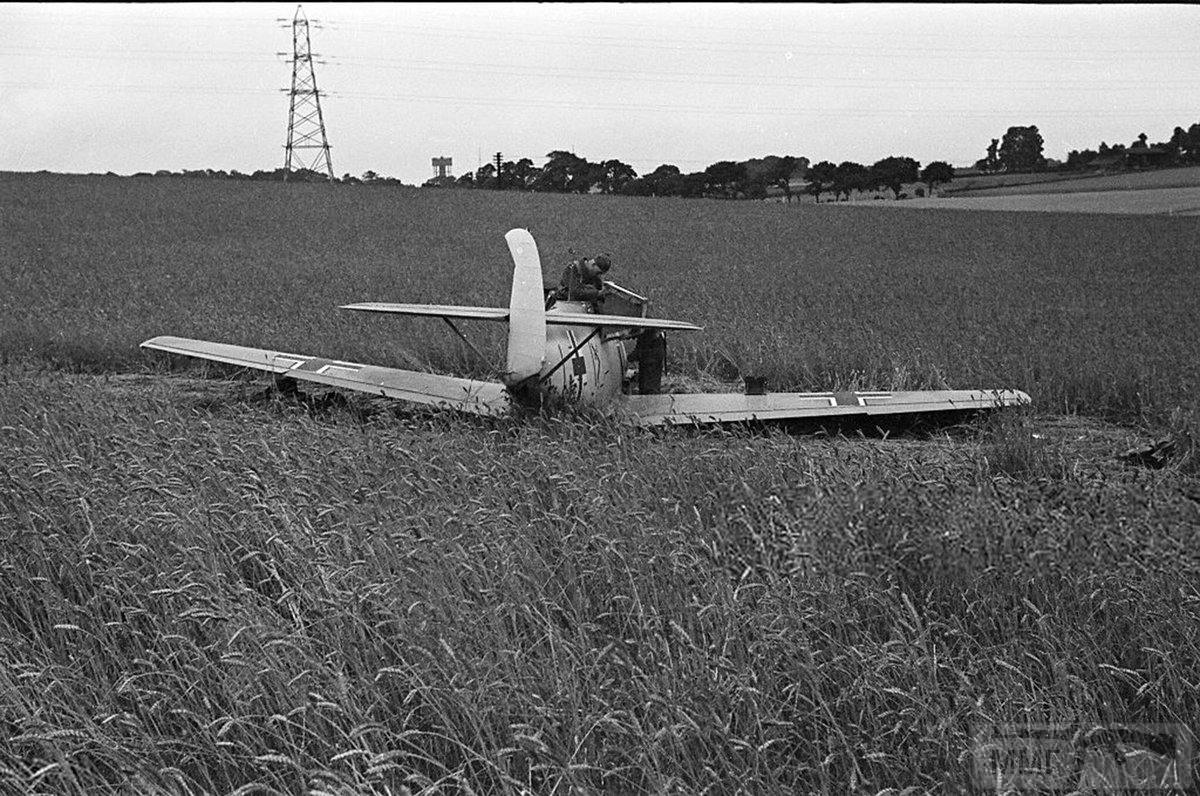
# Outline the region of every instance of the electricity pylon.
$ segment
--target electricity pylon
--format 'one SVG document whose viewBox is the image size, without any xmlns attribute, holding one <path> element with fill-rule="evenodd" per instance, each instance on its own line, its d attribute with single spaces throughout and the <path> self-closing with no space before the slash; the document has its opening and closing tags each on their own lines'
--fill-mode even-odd
<svg viewBox="0 0 1200 796">
<path fill-rule="evenodd" d="M 293 47 L 289 118 L 284 169 L 284 181 L 294 169 L 326 172 L 331 182 L 335 179 L 330 156 L 330 147 L 326 133 L 315 74 L 309 31 L 309 22 L 299 6 L 292 21 Z M 310 159 L 305 157 L 304 150 L 314 150 Z"/>
</svg>

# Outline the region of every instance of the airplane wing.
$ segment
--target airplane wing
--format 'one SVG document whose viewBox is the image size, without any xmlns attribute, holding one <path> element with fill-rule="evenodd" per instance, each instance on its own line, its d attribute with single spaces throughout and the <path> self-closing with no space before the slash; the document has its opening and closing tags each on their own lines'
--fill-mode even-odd
<svg viewBox="0 0 1200 796">
<path fill-rule="evenodd" d="M 469 306 L 413 304 L 372 302 L 364 302 L 340 306 L 341 308 L 358 311 L 419 316 L 427 316 L 466 319 L 498 321 L 507 321 L 510 314 L 509 308 L 475 307 Z"/>
<path fill-rule="evenodd" d="M 625 396 L 621 402 L 639 425 L 712 424 L 756 420 L 777 420 L 858 416 L 886 416 L 947 411 L 970 411 L 1031 403 L 1029 396 L 1021 391 L 943 390 L 938 391 L 810 393 L 771 393 L 760 395 L 737 393 L 710 393 L 635 395 Z"/>
<path fill-rule="evenodd" d="M 551 325 L 588 326 L 598 326 L 628 328 L 651 328 L 688 331 L 698 331 L 703 328 L 687 322 L 632 316 L 548 311 L 546 315 L 546 324 Z"/>
<path fill-rule="evenodd" d="M 314 357 L 169 336 L 160 336 L 142 342 L 140 347 L 274 373 L 279 375 L 421 404 L 450 408 L 480 415 L 496 416 L 507 413 L 510 407 L 508 393 L 502 384 L 405 370 L 351 363 Z"/>
<path fill-rule="evenodd" d="M 405 304 L 372 302 L 365 302 L 345 305 L 340 308 L 359 311 L 407 315 L 495 321 L 508 321 L 510 314 L 508 308 L 492 308 L 449 305 Z M 697 331 L 703 328 L 692 324 L 674 320 L 615 315 L 605 315 L 590 313 L 556 312 L 552 310 L 545 314 L 547 325 L 588 326 L 600 326 L 626 328 L 651 328 L 690 331 Z"/>
</svg>

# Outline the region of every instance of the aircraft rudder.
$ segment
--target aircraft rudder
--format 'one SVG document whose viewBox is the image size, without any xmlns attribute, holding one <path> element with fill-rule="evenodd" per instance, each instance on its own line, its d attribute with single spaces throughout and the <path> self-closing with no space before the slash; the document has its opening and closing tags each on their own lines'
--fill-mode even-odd
<svg viewBox="0 0 1200 796">
<path fill-rule="evenodd" d="M 546 333 L 543 281 L 540 259 L 536 243 L 527 229 L 517 228 L 509 231 L 505 236 L 514 264 L 509 306 L 509 331 L 506 368 L 504 379 L 506 385 L 514 387 L 540 374 L 544 362 Z"/>
</svg>

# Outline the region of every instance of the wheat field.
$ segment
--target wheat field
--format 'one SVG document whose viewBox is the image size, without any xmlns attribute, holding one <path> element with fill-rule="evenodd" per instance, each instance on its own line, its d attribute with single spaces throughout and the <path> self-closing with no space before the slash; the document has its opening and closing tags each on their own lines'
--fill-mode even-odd
<svg viewBox="0 0 1200 796">
<path fill-rule="evenodd" d="M 49 793 L 963 792 L 973 787 L 973 734 L 995 722 L 1192 722 L 1200 712 L 1200 485 L 1195 472 L 1196 229 L 1181 219 L 946 213 L 712 202 L 328 188 L 320 186 L 9 175 L 0 182 L 0 356 L 0 678 L 0 791 Z M 263 390 L 264 384 L 198 368 L 170 371 L 135 348 L 141 338 L 170 333 L 375 362 L 487 373 L 488 367 L 429 324 L 352 317 L 331 307 L 361 299 L 503 304 L 510 269 L 501 235 L 513 225 L 532 229 L 551 275 L 569 252 L 612 251 L 617 281 L 653 296 L 657 314 L 704 323 L 704 333 L 670 339 L 669 368 L 706 384 L 763 371 L 777 388 L 1012 387 L 1032 393 L 1035 408 L 898 440 L 760 431 L 639 431 L 590 413 L 488 423 L 364 400 L 295 403 Z M 1166 434 L 1179 454 L 1160 470 L 1128 465 L 1120 452 Z M 499 357 L 501 339 L 482 329 L 480 346 Z"/>
</svg>

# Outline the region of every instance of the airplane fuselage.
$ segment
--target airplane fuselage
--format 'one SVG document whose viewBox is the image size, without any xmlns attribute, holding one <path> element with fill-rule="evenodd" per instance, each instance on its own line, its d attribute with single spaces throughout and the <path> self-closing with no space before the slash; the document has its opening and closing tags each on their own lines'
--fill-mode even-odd
<svg viewBox="0 0 1200 796">
<path fill-rule="evenodd" d="M 589 405 L 600 405 L 611 402 L 621 395 L 628 361 L 625 342 L 629 337 L 598 327 L 556 325 L 551 322 L 546 328 L 546 342 L 544 363 L 539 378 L 540 390 L 544 393 Z M 587 302 L 561 301 L 545 312 L 548 318 L 560 313 L 582 313 L 590 311 Z"/>
</svg>

